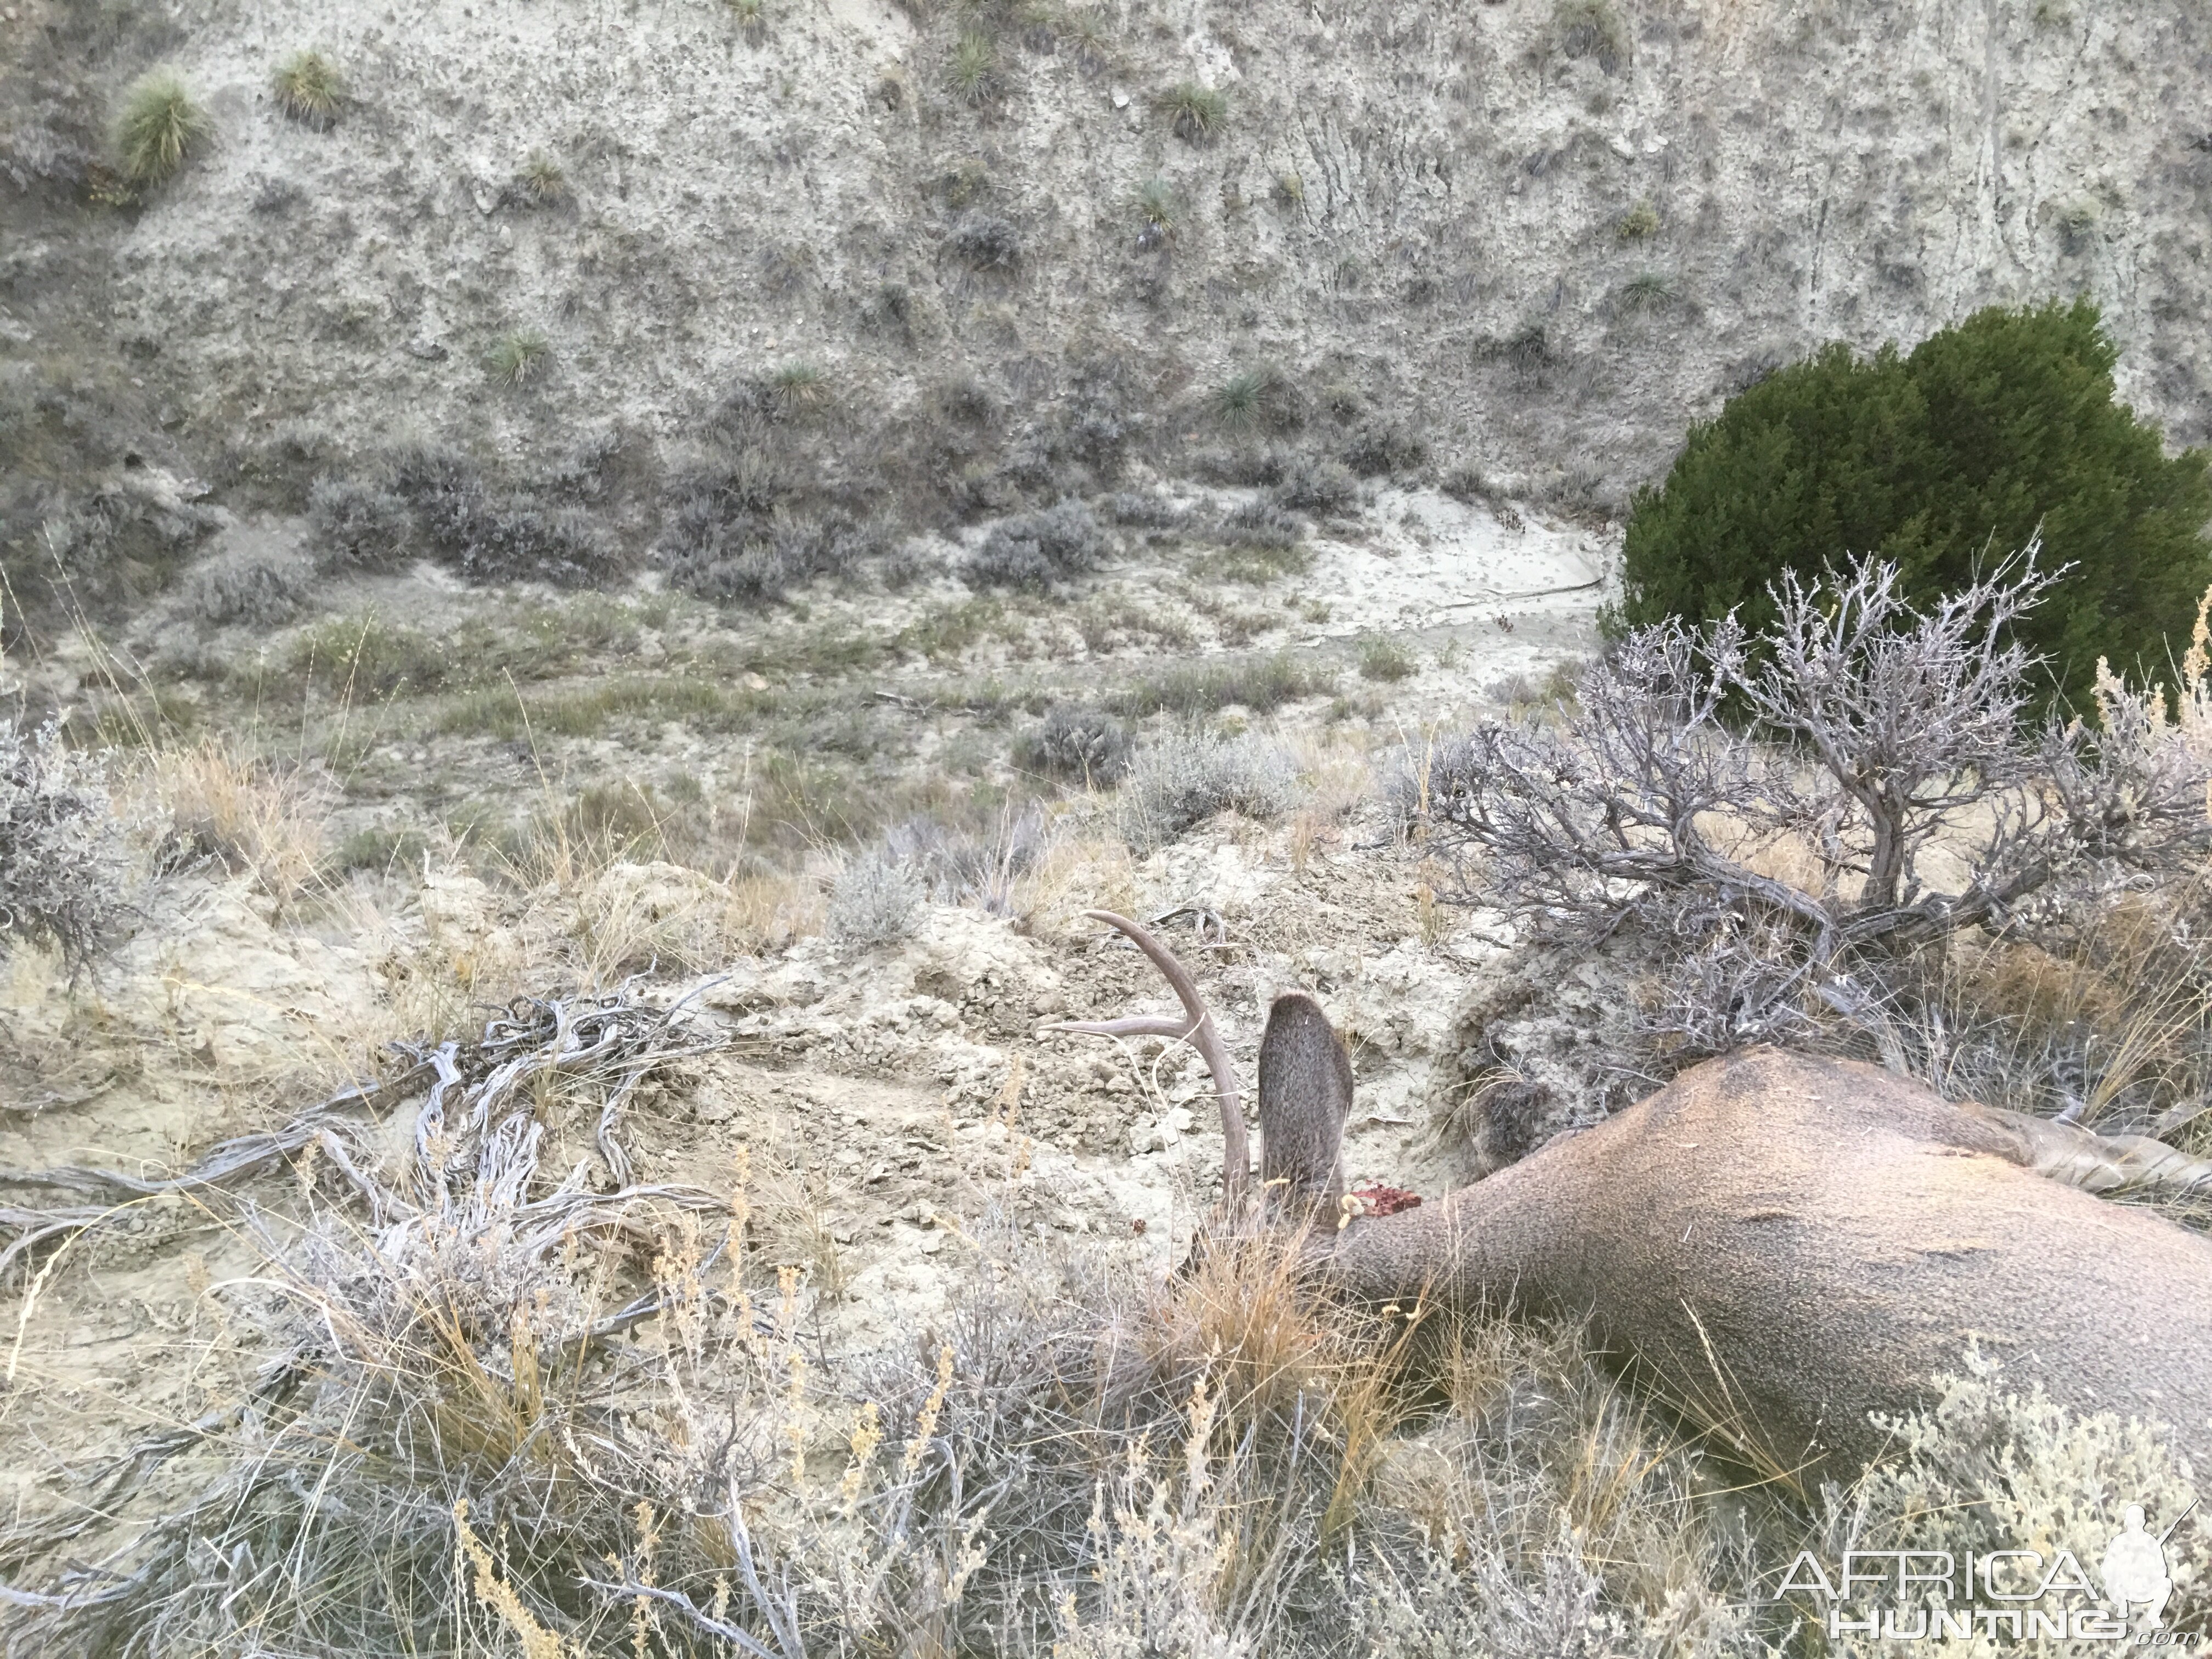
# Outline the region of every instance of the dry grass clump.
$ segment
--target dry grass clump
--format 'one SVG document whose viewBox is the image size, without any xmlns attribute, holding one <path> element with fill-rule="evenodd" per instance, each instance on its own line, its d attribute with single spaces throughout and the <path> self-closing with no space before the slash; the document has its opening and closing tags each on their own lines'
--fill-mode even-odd
<svg viewBox="0 0 2212 1659">
<path fill-rule="evenodd" d="M 1026 769 L 1080 782 L 1087 787 L 1115 782 L 1127 769 L 1133 743 L 1126 725 L 1098 708 L 1063 702 L 1051 708 L 1040 726 L 1018 741 L 1014 753 L 1016 763 Z"/>
<path fill-rule="evenodd" d="M 220 738 L 193 744 L 158 747 L 149 755 L 139 784 L 167 827 L 161 856 L 170 863 L 196 856 L 211 858 L 279 901 L 297 897 L 314 882 L 325 848 L 326 820 L 324 787 L 315 775 L 302 768 L 280 766 Z"/>
<path fill-rule="evenodd" d="M 616 862 L 584 883 L 574 896 L 573 933 L 586 986 L 609 989 L 630 975 L 649 972 L 666 975 L 708 971 L 788 933 L 806 909 L 820 908 L 814 884 L 793 877 L 777 880 L 760 875 L 720 881 L 670 862 L 631 863 Z"/>
<path fill-rule="evenodd" d="M 539 379 L 550 364 L 550 343 L 539 331 L 519 328 L 496 338 L 486 354 L 485 367 L 493 380 L 500 385 L 520 387 Z"/>
<path fill-rule="evenodd" d="M 570 189 L 564 170 L 551 155 L 542 149 L 532 149 L 526 156 L 514 180 L 515 193 L 524 205 L 537 208 L 552 208 L 566 204 L 570 198 Z"/>
<path fill-rule="evenodd" d="M 1226 94 L 1187 80 L 1175 84 L 1158 95 L 1157 101 L 1176 134 L 1191 143 L 1203 143 L 1218 135 L 1229 119 L 1229 101 Z"/>
<path fill-rule="evenodd" d="M 1928 961 L 1918 1017 L 1904 1014 L 1898 1040 L 1946 1093 L 2059 1114 L 2099 1129 L 2171 1135 L 2198 1121 L 2212 1077 L 2212 982 L 2199 942 L 2210 898 L 2200 881 L 2186 881 L 2158 891 L 2128 894 L 2036 926 L 1975 937 Z"/>
<path fill-rule="evenodd" d="M 1108 707 L 1115 714 L 1139 717 L 1160 712 L 1190 717 L 1210 715 L 1227 707 L 1240 707 L 1256 714 L 1270 714 L 1287 702 L 1333 691 L 1337 679 L 1332 670 L 1289 651 L 1263 654 L 1215 657 L 1173 665 L 1158 673 L 1133 679 L 1106 699 Z"/>
</svg>

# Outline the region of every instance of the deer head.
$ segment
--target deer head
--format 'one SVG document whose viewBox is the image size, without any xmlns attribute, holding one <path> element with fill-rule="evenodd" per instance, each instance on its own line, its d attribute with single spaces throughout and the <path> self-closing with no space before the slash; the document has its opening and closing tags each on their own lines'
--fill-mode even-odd
<svg viewBox="0 0 2212 1659">
<path fill-rule="evenodd" d="M 1273 1003 L 1261 1049 L 1258 1073 L 1264 1201 L 1271 1217 L 1302 1219 L 1335 1207 L 1341 1194 L 1340 1143 L 1354 1091 L 1349 1057 L 1320 1006 L 1304 994 L 1290 994 Z M 1109 1020 L 1055 1022 L 1047 1030 L 1121 1037 L 1151 1036 L 1191 1043 L 1207 1066 L 1224 1136 L 1224 1210 L 1233 1215 L 1243 1211 L 1249 1190 L 1249 1148 L 1238 1085 L 1218 1028 L 1191 976 L 1170 950 L 1144 926 L 1111 911 L 1095 909 L 1083 913 L 1123 933 L 1154 963 L 1178 997 L 1183 1016 L 1133 1015 Z"/>
</svg>

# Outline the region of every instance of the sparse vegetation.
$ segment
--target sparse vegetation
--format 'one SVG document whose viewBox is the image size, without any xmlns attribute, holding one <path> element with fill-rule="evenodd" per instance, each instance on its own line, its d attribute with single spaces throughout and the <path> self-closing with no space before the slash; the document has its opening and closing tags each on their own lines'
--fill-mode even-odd
<svg viewBox="0 0 2212 1659">
<path fill-rule="evenodd" d="M 1608 0 L 1559 0 L 1553 15 L 1553 38 L 1559 51 L 1570 58 L 1593 58 L 1607 75 L 1617 74 L 1626 64 L 1632 49 L 1626 24 Z"/>
<path fill-rule="evenodd" d="M 1054 706 L 1039 727 L 1024 736 L 1016 747 L 1015 762 L 1026 769 L 1075 781 L 1088 786 L 1109 785 L 1118 781 L 1127 767 L 1133 743 L 1127 727 L 1112 715 L 1097 708 L 1064 703 Z"/>
<path fill-rule="evenodd" d="M 517 388 L 538 380 L 550 364 L 550 345 L 544 335 L 536 330 L 519 329 L 501 336 L 488 350 L 485 360 L 487 370 L 496 383 Z"/>
<path fill-rule="evenodd" d="M 1133 847 L 1145 851 L 1160 846 L 1223 811 L 1233 809 L 1249 817 L 1270 821 L 1290 811 L 1298 797 L 1297 767 L 1279 744 L 1250 735 L 1230 738 L 1198 733 L 1162 737 L 1137 750 L 1120 793 L 1122 831 Z"/>
<path fill-rule="evenodd" d="M 1391 684 L 1407 679 L 1418 672 L 1418 664 L 1410 650 L 1399 642 L 1381 635 L 1370 635 L 1360 641 L 1358 649 L 1358 667 L 1362 678 Z"/>
<path fill-rule="evenodd" d="M 1659 310 L 1670 304 L 1675 296 L 1673 283 L 1665 276 L 1656 272 L 1643 272 L 1625 283 L 1620 292 L 1620 301 L 1622 310 L 1630 313 L 1646 313 Z"/>
<path fill-rule="evenodd" d="M 272 92 L 280 110 L 288 118 L 318 131 L 326 131 L 336 123 L 344 96 L 344 82 L 332 59 L 319 51 L 306 50 L 288 57 L 272 75 Z"/>
<path fill-rule="evenodd" d="M 1009 222 L 996 216 L 973 211 L 961 217 L 945 239 L 948 248 L 974 269 L 989 271 L 1010 271 L 1020 264 L 1021 246 L 1019 234 Z"/>
<path fill-rule="evenodd" d="M 980 29 L 966 29 L 959 34 L 945 70 L 945 87 L 956 100 L 971 108 L 983 107 L 1003 97 L 1006 88 L 998 44 L 993 35 Z"/>
<path fill-rule="evenodd" d="M 866 950 L 899 941 L 908 936 L 927 894 L 923 883 L 907 864 L 883 852 L 854 858 L 837 878 L 826 915 L 830 936 L 849 948 Z"/>
<path fill-rule="evenodd" d="M 55 723 L 27 733 L 15 718 L 0 724 L 0 941 L 40 941 L 58 950 L 72 972 L 84 969 L 99 955 L 125 909 L 123 833 L 100 780 L 90 766 L 65 750 Z"/>
<path fill-rule="evenodd" d="M 968 580 L 979 586 L 1042 590 L 1098 567 L 1110 550 L 1110 540 L 1087 505 L 1071 498 L 1045 510 L 1014 516 L 994 526 L 964 568 Z"/>
<path fill-rule="evenodd" d="M 766 21 L 765 0 L 726 0 L 729 11 L 750 44 L 757 46 L 764 40 Z"/>
<path fill-rule="evenodd" d="M 117 143 L 121 175 L 132 185 L 143 190 L 163 184 L 178 172 L 191 151 L 207 137 L 211 129 L 206 114 L 190 95 L 181 78 L 173 70 L 155 70 L 136 83 L 126 95 L 118 125 Z"/>
<path fill-rule="evenodd" d="M 1428 444 L 1413 428 L 1387 420 L 1376 420 L 1364 422 L 1354 434 L 1343 455 L 1350 470 L 1364 477 L 1398 476 L 1415 472 L 1427 464 Z"/>
<path fill-rule="evenodd" d="M 290 619 L 300 610 L 307 596 L 307 572 L 299 562 L 281 556 L 251 552 L 219 556 L 204 562 L 191 573 L 183 586 L 182 601 L 185 613 L 212 625 L 239 623 L 257 627 L 272 626 Z"/>
<path fill-rule="evenodd" d="M 1264 496 L 1240 505 L 1224 518 L 1219 534 L 1224 542 L 1238 549 L 1286 552 L 1296 547 L 1304 530 L 1297 520 Z"/>
<path fill-rule="evenodd" d="M 769 392 L 777 411 L 787 418 L 809 413 L 824 407 L 830 400 L 829 378 L 817 365 L 803 361 L 782 365 L 769 377 Z"/>
<path fill-rule="evenodd" d="M 570 193 L 566 174 L 557 161 L 544 149 L 533 149 L 528 154 L 517 176 L 515 193 L 522 204 L 532 208 L 547 209 L 563 205 L 569 200 Z"/>
<path fill-rule="evenodd" d="M 319 568 L 330 574 L 387 568 L 404 551 L 410 527 L 406 502 L 395 492 L 380 485 L 325 476 L 315 480 L 309 491 L 307 517 L 316 538 L 312 554 Z"/>
<path fill-rule="evenodd" d="M 1154 243 L 1171 237 L 1181 214 L 1173 188 L 1164 179 L 1156 176 L 1143 181 L 1135 193 L 1135 206 L 1148 231 L 1147 243 Z"/>
<path fill-rule="evenodd" d="M 1282 433 L 1297 429 L 1306 418 L 1306 399 L 1294 380 L 1273 364 L 1239 369 L 1217 387 L 1209 399 L 1213 417 L 1225 430 L 1237 434 Z"/>
<path fill-rule="evenodd" d="M 1284 507 L 1326 517 L 1345 512 L 1358 504 L 1359 486 L 1352 469 L 1339 462 L 1323 459 L 1315 461 L 1301 460 L 1287 467 L 1281 481 L 1275 488 L 1275 500 Z"/>
<path fill-rule="evenodd" d="M 1169 118 L 1170 128 L 1179 137 L 1194 144 L 1206 142 L 1216 137 L 1225 125 L 1230 113 L 1226 94 L 1187 80 L 1173 86 L 1159 96 L 1158 103 Z"/>
<path fill-rule="evenodd" d="M 1285 652 L 1261 656 L 1213 658 L 1175 665 L 1154 675 L 1137 679 L 1109 696 L 1108 706 L 1116 712 L 1134 718 L 1164 712 L 1188 719 L 1210 715 L 1232 704 L 1258 714 L 1268 714 L 1289 702 L 1333 692 L 1336 682 L 1333 672 L 1309 664 L 1301 656 Z"/>
<path fill-rule="evenodd" d="M 1661 216 L 1656 205 L 1648 199 L 1640 199 L 1620 216 L 1615 225 L 1616 236 L 1623 242 L 1635 242 L 1646 240 L 1656 235 L 1662 227 Z"/>
</svg>

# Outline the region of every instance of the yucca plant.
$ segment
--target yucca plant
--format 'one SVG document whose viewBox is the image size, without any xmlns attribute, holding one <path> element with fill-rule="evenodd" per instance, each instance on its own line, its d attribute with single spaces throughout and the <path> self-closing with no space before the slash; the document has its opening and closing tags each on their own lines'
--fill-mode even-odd
<svg viewBox="0 0 2212 1659">
<path fill-rule="evenodd" d="M 500 384 L 519 387 L 539 377 L 550 361 L 550 343 L 542 333 L 526 329 L 509 331 L 495 341 L 486 356 L 486 366 L 493 379 Z"/>
<path fill-rule="evenodd" d="M 828 380 L 821 368 L 812 363 L 799 362 L 783 365 L 774 373 L 769 380 L 770 395 L 779 412 L 792 416 L 817 408 L 829 400 Z"/>
<path fill-rule="evenodd" d="M 1651 311 L 1662 308 L 1675 297 L 1673 284 L 1664 275 L 1656 272 L 1644 272 L 1632 278 L 1624 285 L 1620 292 L 1621 303 L 1624 309 L 1632 312 Z"/>
<path fill-rule="evenodd" d="M 210 129 L 205 112 L 192 100 L 181 79 L 173 70 L 159 70 L 143 77 L 127 94 L 117 129 L 117 147 L 122 174 L 135 186 L 157 185 L 174 175 L 191 150 L 205 138 Z"/>
<path fill-rule="evenodd" d="M 947 88 L 957 100 L 975 108 L 1002 96 L 1004 87 L 997 45 L 989 34 L 972 29 L 963 33 L 957 40 L 946 74 Z"/>
<path fill-rule="evenodd" d="M 543 149 L 532 149 L 517 175 L 517 191 L 524 203 L 532 207 L 554 207 L 568 201 L 568 187 L 562 167 Z"/>
<path fill-rule="evenodd" d="M 1136 191 L 1135 202 L 1139 212 L 1158 238 L 1164 239 L 1171 233 L 1179 216 L 1178 206 L 1172 188 L 1164 178 L 1155 177 L 1145 181 Z"/>
<path fill-rule="evenodd" d="M 294 53 L 280 64 L 272 76 L 271 89 L 279 108 L 285 116 L 317 131 L 326 131 L 336 120 L 344 93 L 343 79 L 331 58 L 319 51 L 308 50 Z"/>
<path fill-rule="evenodd" d="M 1214 137 L 1226 123 L 1229 109 L 1226 94 L 1192 82 L 1182 82 L 1170 88 L 1158 100 L 1169 116 L 1171 128 L 1178 136 L 1195 143 Z"/>
</svg>

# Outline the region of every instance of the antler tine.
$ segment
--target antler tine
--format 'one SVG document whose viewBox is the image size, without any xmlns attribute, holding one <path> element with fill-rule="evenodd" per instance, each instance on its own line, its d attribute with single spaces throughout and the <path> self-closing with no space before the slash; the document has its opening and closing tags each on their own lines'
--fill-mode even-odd
<svg viewBox="0 0 2212 1659">
<path fill-rule="evenodd" d="M 1185 1019 L 1156 1015 L 1133 1015 L 1114 1020 L 1054 1022 L 1044 1030 L 1113 1036 L 1155 1036 L 1192 1043 L 1208 1067 L 1220 1114 L 1224 1142 L 1224 1198 L 1232 1203 L 1243 1195 L 1249 1171 L 1249 1145 L 1238 1086 L 1218 1027 L 1193 979 L 1176 957 L 1145 927 L 1115 912 L 1091 908 L 1084 915 L 1107 923 L 1131 939 L 1164 975 L 1184 1007 Z"/>
</svg>

